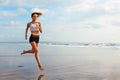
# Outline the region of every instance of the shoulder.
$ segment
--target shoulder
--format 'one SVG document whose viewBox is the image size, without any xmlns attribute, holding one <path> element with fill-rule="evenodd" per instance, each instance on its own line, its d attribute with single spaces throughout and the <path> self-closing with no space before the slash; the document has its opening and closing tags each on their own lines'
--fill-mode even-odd
<svg viewBox="0 0 120 80">
<path fill-rule="evenodd" d="M 32 22 L 28 22 L 27 25 L 29 27 L 31 23 Z"/>
<path fill-rule="evenodd" d="M 40 25 L 42 24 L 40 22 L 36 22 Z"/>
</svg>

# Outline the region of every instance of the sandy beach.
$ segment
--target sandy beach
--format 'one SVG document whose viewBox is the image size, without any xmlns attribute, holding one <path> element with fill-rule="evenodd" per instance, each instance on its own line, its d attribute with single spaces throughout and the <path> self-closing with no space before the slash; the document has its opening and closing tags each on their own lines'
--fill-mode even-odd
<svg viewBox="0 0 120 80">
<path fill-rule="evenodd" d="M 45 68 L 45 71 L 40 71 L 38 68 L 33 54 L 20 55 L 21 50 L 30 48 L 29 44 L 13 44 L 1 43 L 2 46 L 0 46 L 0 80 L 119 80 L 120 78 L 120 49 L 116 48 L 95 48 L 88 47 L 62 46 L 56 46 L 40 45 L 39 50 L 41 61 Z"/>
</svg>

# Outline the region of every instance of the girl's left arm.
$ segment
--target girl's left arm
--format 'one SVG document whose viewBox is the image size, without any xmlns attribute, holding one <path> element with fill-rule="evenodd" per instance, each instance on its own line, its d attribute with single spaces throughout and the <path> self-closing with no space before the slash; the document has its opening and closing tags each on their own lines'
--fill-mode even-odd
<svg viewBox="0 0 120 80">
<path fill-rule="evenodd" d="M 40 32 L 42 33 L 43 32 L 42 27 L 40 22 L 38 22 Z"/>
</svg>

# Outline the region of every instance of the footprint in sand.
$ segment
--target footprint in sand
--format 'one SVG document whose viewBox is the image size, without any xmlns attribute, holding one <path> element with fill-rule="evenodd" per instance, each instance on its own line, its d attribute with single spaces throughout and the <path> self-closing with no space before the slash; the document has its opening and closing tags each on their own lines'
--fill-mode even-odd
<svg viewBox="0 0 120 80">
<path fill-rule="evenodd" d="M 24 67 L 21 65 L 17 66 L 20 67 Z"/>
</svg>

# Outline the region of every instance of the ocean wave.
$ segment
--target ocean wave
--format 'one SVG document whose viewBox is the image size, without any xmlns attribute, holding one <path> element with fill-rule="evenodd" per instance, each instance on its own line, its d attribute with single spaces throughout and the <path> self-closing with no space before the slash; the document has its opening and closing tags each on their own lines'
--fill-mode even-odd
<svg viewBox="0 0 120 80">
<path fill-rule="evenodd" d="M 120 43 L 86 43 L 72 42 L 40 42 L 41 45 L 54 46 L 62 46 L 75 47 L 92 47 L 105 48 L 120 48 Z M 29 42 L 0 42 L 0 44 L 13 44 L 24 45 L 28 43 Z"/>
<path fill-rule="evenodd" d="M 120 48 L 120 43 L 74 43 L 73 41 L 73 43 L 59 42 L 46 42 L 48 43 L 45 42 L 40 43 L 44 45 L 58 46 L 68 46 L 72 47 L 70 46 L 83 47 L 93 47 L 106 48 Z"/>
</svg>

